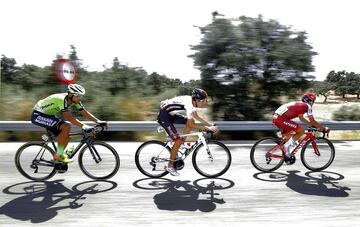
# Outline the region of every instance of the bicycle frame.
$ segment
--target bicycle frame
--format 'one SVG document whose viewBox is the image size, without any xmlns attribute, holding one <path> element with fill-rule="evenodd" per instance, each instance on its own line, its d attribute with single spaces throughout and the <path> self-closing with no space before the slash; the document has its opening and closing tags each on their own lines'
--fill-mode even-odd
<svg viewBox="0 0 360 227">
<path fill-rule="evenodd" d="M 78 135 L 83 135 L 83 137 L 80 142 L 74 150 L 69 156 L 69 158 L 73 158 L 76 154 L 86 143 L 89 148 L 90 152 L 92 155 L 96 163 L 98 163 L 102 160 L 95 148 L 91 146 L 94 139 L 84 132 L 81 133 L 70 133 L 69 135 L 70 137 Z M 39 160 L 49 164 L 45 165 L 48 166 L 53 166 L 55 162 L 45 160 L 41 158 L 43 155 L 45 150 L 44 147 L 51 143 L 55 152 L 57 152 L 57 148 L 55 143 L 55 139 L 53 135 L 48 131 L 47 130 L 47 135 L 43 135 L 42 137 L 43 141 L 42 147 L 39 152 L 36 156 L 34 160 L 35 161 L 41 152 L 43 152 L 42 153 Z M 46 164 L 36 163 L 39 165 L 44 165 Z"/>
<path fill-rule="evenodd" d="M 304 139 L 301 140 L 299 144 L 295 147 L 291 153 L 292 156 L 295 156 L 298 150 L 309 140 L 313 141 L 312 142 L 312 145 L 316 154 L 316 155 L 320 156 L 320 153 L 317 145 L 315 135 L 314 137 L 313 131 L 309 131 L 304 133 L 306 134 L 306 135 Z M 273 147 L 269 152 L 270 155 L 271 153 L 271 157 L 276 158 L 281 158 L 283 157 L 278 155 L 272 154 L 273 150 L 274 152 L 279 146 L 284 156 L 286 152 L 284 145 L 287 140 L 283 139 L 279 145 Z"/>
<path fill-rule="evenodd" d="M 186 159 L 187 156 L 191 153 L 199 146 L 203 143 L 206 148 L 207 152 L 208 153 L 210 158 L 212 159 L 212 156 L 208 147 L 205 136 L 204 137 L 204 132 L 199 132 L 195 133 L 192 133 L 180 135 L 179 134 L 180 138 L 185 138 L 189 136 L 197 136 L 198 138 L 196 142 L 188 149 L 186 150 L 189 151 L 182 154 L 186 156 L 184 158 L 180 157 L 178 157 L 175 161 L 182 158 L 182 159 Z M 158 158 L 158 160 L 164 161 L 168 161 L 171 159 L 167 158 Z M 173 141 L 172 142 L 171 140 L 166 142 L 166 147 L 170 147 L 170 145 Z M 167 149 L 163 149 L 158 155 L 158 156 L 165 150 Z"/>
</svg>

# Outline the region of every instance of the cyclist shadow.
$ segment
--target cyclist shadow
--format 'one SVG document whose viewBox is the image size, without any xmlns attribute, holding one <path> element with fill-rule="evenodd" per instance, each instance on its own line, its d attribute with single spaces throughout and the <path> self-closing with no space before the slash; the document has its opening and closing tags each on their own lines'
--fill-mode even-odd
<svg viewBox="0 0 360 227">
<path fill-rule="evenodd" d="M 276 182 L 286 181 L 286 186 L 294 191 L 302 194 L 311 195 L 333 197 L 348 197 L 349 195 L 348 191 L 352 190 L 348 187 L 339 185 L 339 181 L 345 178 L 344 176 L 338 173 L 326 171 L 318 172 L 312 172 L 310 171 L 305 173 L 305 177 L 297 174 L 301 171 L 287 171 L 288 174 L 278 172 L 268 173 L 258 173 L 254 174 L 254 178 L 265 181 Z M 263 177 L 267 175 L 269 177 Z"/>
<path fill-rule="evenodd" d="M 86 181 L 75 185 L 70 189 L 65 186 L 60 182 L 64 180 L 54 180 L 56 181 L 36 182 L 25 182 L 9 186 L 3 189 L 3 193 L 11 195 L 23 195 L 8 202 L 1 207 L 0 208 L 0 215 L 5 215 L 11 218 L 23 221 L 29 221 L 32 223 L 40 223 L 45 222 L 53 218 L 57 215 L 59 210 L 68 209 L 76 209 L 82 207 L 85 203 L 78 201 L 86 199 L 85 195 L 90 194 L 94 194 L 111 190 L 117 187 L 117 183 L 110 181 Z M 111 185 L 105 190 L 97 189 L 102 187 L 101 182 Z M 19 187 L 21 192 L 12 192 L 13 189 Z M 71 200 L 65 205 L 59 205 L 60 203 L 64 204 L 67 200 Z M 85 185 L 85 189 L 80 189 Z"/>
<path fill-rule="evenodd" d="M 210 212 L 216 209 L 217 205 L 215 204 L 224 204 L 225 200 L 222 198 L 217 198 L 221 194 L 213 192 L 214 190 L 225 189 L 233 187 L 234 182 L 226 179 L 218 178 L 214 179 L 210 179 L 204 178 L 196 180 L 193 184 L 190 184 L 190 181 L 182 181 L 180 180 L 174 181 L 164 178 L 156 179 L 146 178 L 134 182 L 134 186 L 141 189 L 153 190 L 154 189 L 149 189 L 140 186 L 140 182 L 150 180 L 150 182 L 147 187 L 155 187 L 159 186 L 158 189 L 166 190 L 155 195 L 153 198 L 156 205 L 158 209 L 163 210 L 168 210 L 172 211 L 179 210 L 190 211 L 194 211 L 198 210 L 204 212 Z M 227 186 L 223 186 L 222 184 L 216 181 L 224 181 Z M 206 184 L 206 186 L 202 186 L 198 183 L 203 180 L 202 184 Z M 211 181 L 209 184 L 204 181 Z M 204 195 L 206 196 L 199 196 Z"/>
</svg>

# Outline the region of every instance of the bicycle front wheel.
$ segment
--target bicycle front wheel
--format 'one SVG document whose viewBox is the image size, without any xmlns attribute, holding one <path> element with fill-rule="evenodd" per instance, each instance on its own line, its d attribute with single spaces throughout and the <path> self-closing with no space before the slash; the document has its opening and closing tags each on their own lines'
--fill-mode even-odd
<svg viewBox="0 0 360 227">
<path fill-rule="evenodd" d="M 170 149 L 167 147 L 165 147 L 165 143 L 156 140 L 152 140 L 143 143 L 137 150 L 135 154 L 135 163 L 139 171 L 145 175 L 152 178 L 159 178 L 164 176 L 169 173 L 165 170 L 166 165 L 167 166 L 170 155 Z"/>
<path fill-rule="evenodd" d="M 283 164 L 284 160 L 283 153 L 280 147 L 280 140 L 276 138 L 271 137 L 268 137 L 261 139 L 256 142 L 251 149 L 250 155 L 250 159 L 253 166 L 258 170 L 264 172 L 271 172 L 277 170 Z"/>
<path fill-rule="evenodd" d="M 19 172 L 25 177 L 31 180 L 38 181 L 43 181 L 51 178 L 56 172 L 53 161 L 53 157 L 55 153 L 55 151 L 45 144 L 38 142 L 29 142 L 20 147 L 17 151 L 15 155 L 15 164 Z"/>
<path fill-rule="evenodd" d="M 120 166 L 120 159 L 115 149 L 107 143 L 99 141 L 94 141 L 89 148 L 88 144 L 84 147 L 83 147 L 79 154 L 79 164 L 80 168 L 85 175 L 92 179 L 99 180 L 103 180 L 108 179 L 114 176 L 117 172 Z"/>
<path fill-rule="evenodd" d="M 228 148 L 222 143 L 218 141 L 213 140 L 209 140 L 207 143 L 207 147 L 203 144 L 199 145 L 194 152 L 192 159 L 192 162 L 195 170 L 201 175 L 208 178 L 213 178 L 218 177 L 224 174 L 229 168 L 231 164 L 231 154 Z"/>
<path fill-rule="evenodd" d="M 315 141 L 310 140 L 306 142 L 301 151 L 301 160 L 304 166 L 308 169 L 314 171 L 320 171 L 325 169 L 330 166 L 333 161 L 335 157 L 335 149 L 333 145 L 330 140 L 327 139 L 322 137 L 317 137 Z M 314 148 L 316 145 L 318 152 Z"/>
</svg>

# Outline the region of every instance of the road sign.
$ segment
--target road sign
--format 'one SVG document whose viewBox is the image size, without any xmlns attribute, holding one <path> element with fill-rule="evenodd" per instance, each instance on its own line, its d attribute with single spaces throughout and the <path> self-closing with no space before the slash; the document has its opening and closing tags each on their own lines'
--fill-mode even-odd
<svg viewBox="0 0 360 227">
<path fill-rule="evenodd" d="M 77 78 L 77 72 L 75 67 L 71 62 L 70 60 L 66 59 L 57 59 L 55 62 L 55 71 L 56 77 L 59 82 L 67 84 L 71 84 L 75 82 Z"/>
</svg>

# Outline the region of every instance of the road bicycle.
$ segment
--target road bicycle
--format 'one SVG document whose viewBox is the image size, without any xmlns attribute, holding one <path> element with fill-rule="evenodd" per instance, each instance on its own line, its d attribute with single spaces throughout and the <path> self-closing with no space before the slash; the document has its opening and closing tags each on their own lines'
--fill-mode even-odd
<svg viewBox="0 0 360 227">
<path fill-rule="evenodd" d="M 280 137 L 266 137 L 259 140 L 255 143 L 251 149 L 250 155 L 250 159 L 253 166 L 260 171 L 265 172 L 271 172 L 277 170 L 285 162 L 290 165 L 295 163 L 296 159 L 295 156 L 298 150 L 302 147 L 300 156 L 303 164 L 306 168 L 312 171 L 320 171 L 329 167 L 333 161 L 335 156 L 335 149 L 331 141 L 324 137 L 329 134 L 313 127 L 309 127 L 305 133 L 306 135 L 304 139 L 295 147 L 291 153 L 291 157 L 289 158 L 285 156 L 286 151 L 284 145 L 288 139 L 290 134 L 289 133 L 281 134 Z M 316 132 L 322 132 L 324 136 L 318 137 L 316 136 Z"/>
<path fill-rule="evenodd" d="M 184 146 L 180 147 L 177 157 L 174 162 L 174 167 L 177 171 L 183 169 L 185 164 L 184 160 L 193 152 L 192 161 L 194 169 L 201 175 L 208 178 L 213 178 L 221 176 L 229 169 L 231 162 L 231 154 L 228 148 L 221 142 L 209 138 L 213 134 L 210 132 L 203 131 L 201 132 L 180 135 L 181 139 L 190 136 L 197 136 L 197 141 L 187 148 Z M 165 169 L 169 160 L 173 141 L 169 139 L 166 143 L 158 140 L 153 140 L 147 141 L 140 145 L 135 154 L 135 163 L 140 172 L 149 177 L 154 178 L 159 178 L 169 174 Z M 157 130 L 163 132 L 162 127 Z"/>
<path fill-rule="evenodd" d="M 42 181 L 49 179 L 55 175 L 55 173 L 65 173 L 68 169 L 68 165 L 54 160 L 54 155 L 56 154 L 55 135 L 47 130 L 47 134 L 42 136 L 43 141 L 37 142 L 29 142 L 20 147 L 17 151 L 15 157 L 15 163 L 18 170 L 23 176 L 31 180 Z M 73 158 L 77 152 L 79 152 L 78 161 L 81 171 L 90 178 L 97 180 L 104 180 L 110 178 L 116 174 L 120 166 L 120 159 L 115 149 L 108 144 L 102 141 L 96 141 L 94 137 L 90 136 L 88 132 L 83 131 L 80 133 L 71 133 L 69 136 L 82 135 L 83 137 L 75 149 L 70 153 L 67 151 L 68 158 Z M 104 126 L 96 125 L 94 127 L 96 135 L 104 131 Z M 51 144 L 53 148 L 48 145 Z"/>
</svg>

